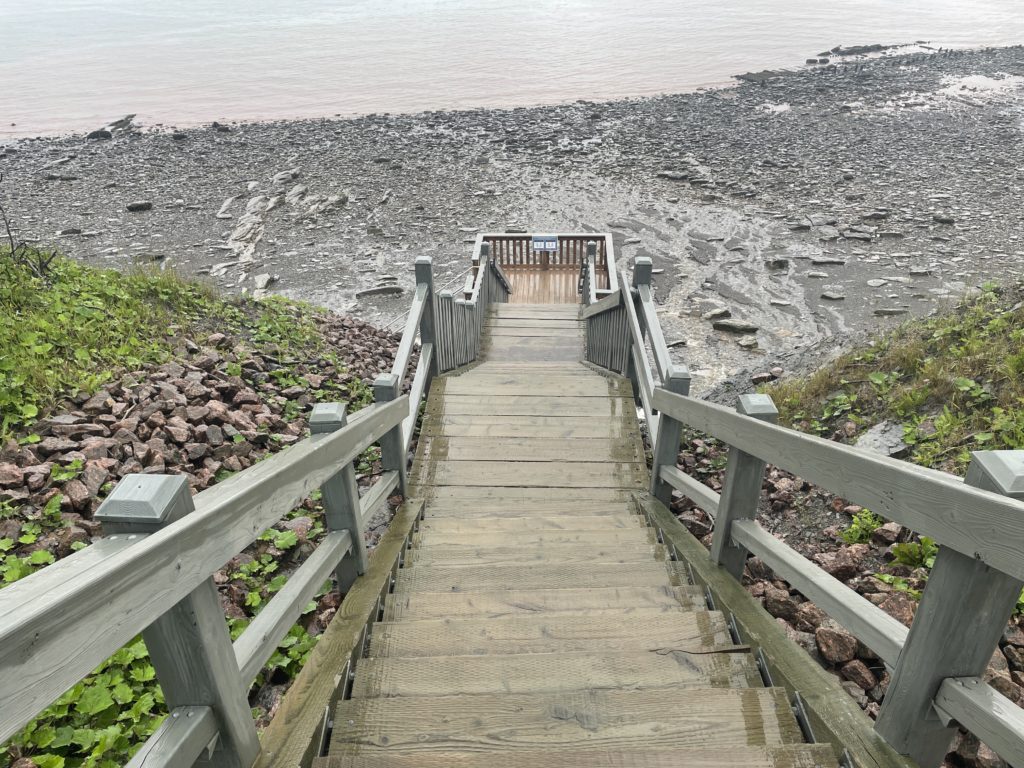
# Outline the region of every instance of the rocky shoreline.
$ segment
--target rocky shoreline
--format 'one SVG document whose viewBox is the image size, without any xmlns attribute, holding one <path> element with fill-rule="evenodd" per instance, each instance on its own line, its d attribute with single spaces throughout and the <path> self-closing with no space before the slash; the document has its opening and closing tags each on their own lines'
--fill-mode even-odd
<svg viewBox="0 0 1024 768">
<path fill-rule="evenodd" d="M 695 372 L 698 392 L 726 378 L 790 368 L 809 347 L 837 349 L 851 336 L 934 311 L 986 280 L 998 280 L 1024 262 L 1018 210 L 1024 191 L 1024 47 L 898 55 L 874 59 L 833 55 L 829 64 L 787 73 L 760 73 L 732 88 L 644 99 L 544 107 L 231 125 L 144 132 L 125 119 L 94 135 L 16 141 L 0 149 L 5 195 L 21 233 L 95 265 L 124 267 L 155 262 L 208 278 L 228 291 L 276 291 L 385 324 L 408 304 L 414 256 L 432 255 L 438 285 L 464 272 L 473 236 L 479 230 L 612 230 L 622 266 L 639 254 L 654 258 L 662 320 L 676 357 Z"/>
</svg>

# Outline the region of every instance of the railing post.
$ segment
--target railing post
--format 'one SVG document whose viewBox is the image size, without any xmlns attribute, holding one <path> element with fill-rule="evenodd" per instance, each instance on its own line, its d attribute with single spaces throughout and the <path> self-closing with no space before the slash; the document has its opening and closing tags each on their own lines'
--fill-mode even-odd
<svg viewBox="0 0 1024 768">
<path fill-rule="evenodd" d="M 651 286 L 653 265 L 652 260 L 648 257 L 637 257 L 634 262 L 633 279 L 633 288 L 637 289 L 642 285 Z M 644 313 L 637 311 L 637 318 L 640 329 L 641 337 L 646 339 L 647 334 L 647 330 Z"/>
<path fill-rule="evenodd" d="M 671 504 L 672 487 L 661 479 L 660 472 L 662 466 L 675 467 L 680 446 L 682 423 L 663 412 L 659 417 L 657 441 L 653 451 L 652 472 L 650 490 L 652 495 L 667 506 Z M 668 374 L 667 380 L 661 385 L 668 391 L 685 396 L 689 394 L 691 379 L 689 373 L 684 369 L 679 370 L 673 369 Z"/>
<path fill-rule="evenodd" d="M 948 547 L 940 547 L 920 603 L 876 722 L 876 730 L 899 752 L 910 757 L 924 768 L 941 765 L 956 730 L 938 717 L 931 704 L 943 680 L 950 677 L 982 676 L 1021 594 L 1022 582 Z M 966 484 L 1018 499 L 1024 499 L 1024 451 L 987 451 L 973 453 L 965 480 Z M 970 526 L 970 511 L 965 509 L 960 522 Z"/>
<path fill-rule="evenodd" d="M 732 543 L 730 529 L 733 521 L 745 519 L 755 519 L 766 464 L 762 460 L 731 445 L 729 452 L 726 477 L 714 526 L 711 553 L 712 561 L 723 567 L 737 580 L 741 579 L 747 555 L 746 549 Z M 774 424 L 778 422 L 778 412 L 770 396 L 762 394 L 749 394 L 740 396 L 737 411 L 741 414 Z"/>
<path fill-rule="evenodd" d="M 425 393 L 429 391 L 430 383 L 438 371 L 437 339 L 435 313 L 435 301 L 432 271 L 432 261 L 430 257 L 421 256 L 416 259 L 415 266 L 415 273 L 417 285 L 426 285 L 426 292 L 424 308 L 419 328 L 421 350 L 425 344 L 433 344 L 435 352 L 427 374 L 427 381 L 424 389 Z"/>
<path fill-rule="evenodd" d="M 405 496 L 407 488 L 407 459 L 402 432 L 402 425 L 399 423 L 380 439 L 381 453 L 381 463 L 384 471 L 397 471 L 399 475 L 398 490 Z M 398 398 L 400 393 L 400 382 L 398 378 L 391 374 L 377 376 L 373 383 L 374 398 L 376 403 L 384 403 L 392 401 Z"/>
<path fill-rule="evenodd" d="M 211 576 L 144 630 L 142 634 L 169 711 L 178 707 L 207 706 L 215 713 L 220 733 L 195 766 L 250 768 L 258 757 L 260 745 L 247 697 L 248 687 L 241 677 L 216 586 Z M 153 533 L 195 510 L 186 477 L 182 476 L 133 474 L 124 477 L 94 516 L 102 522 L 106 533 L 115 536 Z"/>
<path fill-rule="evenodd" d="M 349 462 L 321 487 L 322 499 L 327 527 L 332 531 L 349 530 L 353 547 L 349 555 L 343 558 L 335 570 L 335 574 L 339 592 L 343 594 L 347 593 L 358 576 L 365 573 L 367 565 L 367 553 L 364 538 L 360 500 L 354 467 Z M 309 422 L 311 435 L 327 434 L 337 431 L 347 424 L 346 406 L 341 403 L 319 403 L 314 405 Z"/>
</svg>

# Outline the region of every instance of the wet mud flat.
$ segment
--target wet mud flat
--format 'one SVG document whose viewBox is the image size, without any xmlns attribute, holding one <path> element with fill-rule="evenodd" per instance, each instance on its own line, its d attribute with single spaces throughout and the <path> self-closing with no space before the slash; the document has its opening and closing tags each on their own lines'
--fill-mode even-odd
<svg viewBox="0 0 1024 768">
<path fill-rule="evenodd" d="M 674 356 L 694 371 L 696 392 L 732 377 L 741 379 L 830 354 L 864 333 L 938 310 L 984 282 L 1019 274 L 1024 258 L 1024 47 L 978 51 L 916 54 L 871 60 L 852 59 L 790 73 L 762 73 L 732 88 L 645 99 L 532 108 L 367 116 L 360 118 L 141 130 L 125 120 L 99 135 L 16 141 L 0 149 L 4 200 L 21 234 L 99 267 L 156 264 L 203 276 L 229 291 L 281 292 L 386 325 L 408 305 L 415 256 L 434 257 L 436 286 L 458 285 L 478 230 L 613 231 L 622 267 L 639 255 L 652 257 L 661 316 Z"/>
</svg>

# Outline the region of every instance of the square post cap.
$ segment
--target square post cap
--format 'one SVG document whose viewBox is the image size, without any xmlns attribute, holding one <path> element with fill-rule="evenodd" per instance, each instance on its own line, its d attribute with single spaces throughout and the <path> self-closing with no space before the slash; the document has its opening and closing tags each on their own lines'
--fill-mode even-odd
<svg viewBox="0 0 1024 768">
<path fill-rule="evenodd" d="M 971 453 L 971 461 L 966 474 L 965 483 L 981 489 L 990 491 L 1019 500 L 1024 500 L 1024 450 L 999 450 L 997 451 L 977 451 Z"/>
<path fill-rule="evenodd" d="M 765 421 L 776 423 L 778 418 L 778 411 L 771 397 L 765 394 L 756 393 L 741 395 L 737 406 L 737 411 L 742 414 Z"/>
<path fill-rule="evenodd" d="M 184 475 L 158 475 L 130 474 L 123 478 L 101 505 L 94 517 L 102 523 L 106 535 L 128 533 L 152 533 L 180 519 L 195 510 L 187 479 Z"/>
<path fill-rule="evenodd" d="M 381 374 L 374 379 L 372 386 L 374 393 L 374 398 L 376 402 L 386 402 L 398 398 L 399 380 L 398 376 L 391 374 Z"/>
<path fill-rule="evenodd" d="M 320 434 L 332 432 L 340 428 L 346 424 L 347 418 L 346 412 L 347 408 L 346 403 L 319 403 L 315 404 L 309 419 L 310 434 Z"/>
<path fill-rule="evenodd" d="M 633 281 L 633 286 L 646 285 L 650 285 L 652 278 L 653 261 L 648 257 L 637 257 L 634 262 Z"/>
</svg>

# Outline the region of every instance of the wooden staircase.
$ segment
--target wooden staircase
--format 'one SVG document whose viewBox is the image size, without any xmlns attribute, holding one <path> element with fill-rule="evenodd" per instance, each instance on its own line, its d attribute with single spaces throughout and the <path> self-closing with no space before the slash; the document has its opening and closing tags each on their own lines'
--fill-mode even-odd
<svg viewBox="0 0 1024 768">
<path fill-rule="evenodd" d="M 634 495 L 645 492 L 647 472 L 632 393 L 626 380 L 604 377 L 581 363 L 582 333 L 575 306 L 497 304 L 488 319 L 483 342 L 484 363 L 433 382 L 411 481 L 411 495 L 425 500 L 425 514 L 355 672 L 351 695 L 335 711 L 329 755 L 315 761 L 319 768 L 627 768 L 758 766 L 785 768 L 837 765 L 829 745 L 806 745 L 783 689 L 765 688 L 748 647 L 734 644 L 722 613 L 710 611 L 639 514 Z"/>
</svg>

